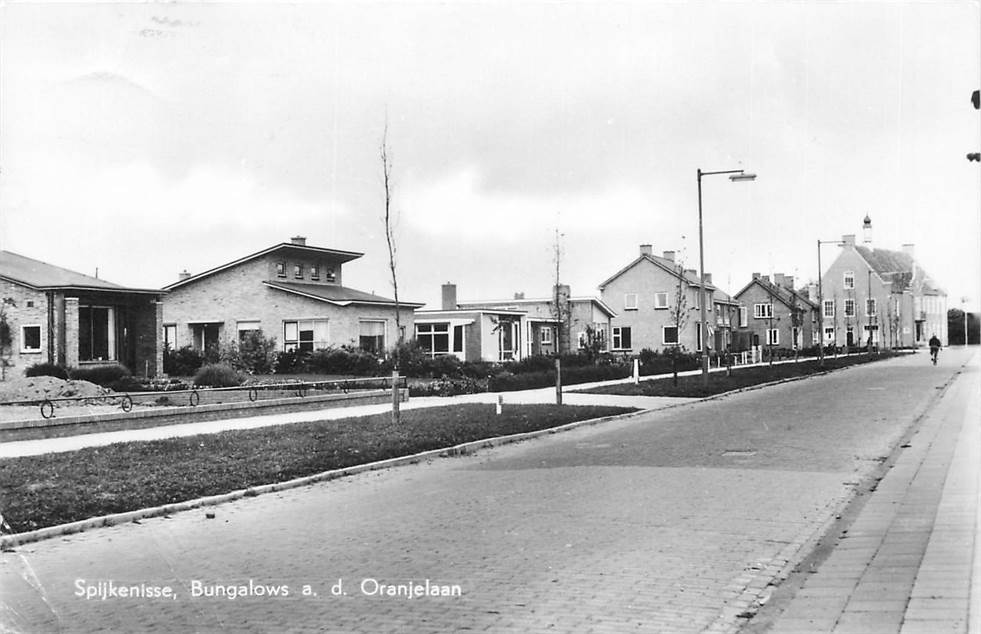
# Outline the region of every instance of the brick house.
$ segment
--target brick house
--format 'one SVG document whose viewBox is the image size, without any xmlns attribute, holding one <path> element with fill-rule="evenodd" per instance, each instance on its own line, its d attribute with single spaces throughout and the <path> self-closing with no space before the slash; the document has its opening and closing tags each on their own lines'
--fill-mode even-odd
<svg viewBox="0 0 981 634">
<path fill-rule="evenodd" d="M 947 338 L 947 300 L 945 292 L 915 260 L 913 244 L 904 244 L 901 251 L 873 247 L 871 219 L 866 215 L 863 225 L 864 233 L 863 245 L 857 245 L 855 234 L 843 235 L 838 256 L 822 274 L 824 340 L 826 344 L 847 345 L 867 345 L 870 335 L 874 346 L 891 347 L 909 347 L 923 345 L 935 334 L 944 342 Z"/>
<path fill-rule="evenodd" d="M 12 351 L 8 363 L 19 375 L 25 368 L 38 363 L 51 363 L 68 367 L 86 367 L 119 363 L 138 375 L 155 376 L 162 372 L 162 350 L 159 339 L 162 327 L 161 290 L 129 288 L 7 251 L 0 251 L 0 296 L 12 337 Z"/>
<path fill-rule="evenodd" d="M 397 344 L 395 300 L 343 286 L 343 264 L 361 257 L 363 253 L 309 246 L 303 236 L 296 236 L 288 243 L 281 243 L 195 275 L 182 273 L 180 280 L 167 286 L 163 306 L 164 344 L 174 350 L 186 346 L 204 352 L 221 344 L 240 340 L 247 332 L 260 331 L 266 336 L 276 338 L 279 350 L 286 351 L 297 349 L 309 351 L 335 346 L 350 345 L 381 354 Z M 414 313 L 422 304 L 400 301 L 400 322 L 403 337 L 412 330 Z"/>
<path fill-rule="evenodd" d="M 753 273 L 752 280 L 734 296 L 744 306 L 740 310 L 738 329 L 749 333 L 752 347 L 758 351 L 760 347 L 792 349 L 797 350 L 814 344 L 817 303 L 809 299 L 807 294 L 794 289 L 794 277 L 776 273 L 772 282 L 769 276 Z"/>
<path fill-rule="evenodd" d="M 575 297 L 570 295 L 569 285 L 557 285 L 553 290 L 553 296 L 546 298 L 525 298 L 523 293 L 519 293 L 511 300 L 487 300 L 455 302 L 456 285 L 448 284 L 443 286 L 444 307 L 451 306 L 461 309 L 505 309 L 525 313 L 521 335 L 524 356 L 549 355 L 560 351 L 566 353 L 584 349 L 591 343 L 601 352 L 608 351 L 611 322 L 616 313 L 600 299 L 595 297 Z"/>
<path fill-rule="evenodd" d="M 675 261 L 675 251 L 665 251 L 662 256 L 653 256 L 651 244 L 643 244 L 636 259 L 599 285 L 603 302 L 618 314 L 611 321 L 611 351 L 635 354 L 646 348 L 657 351 L 679 346 L 688 351 L 701 351 L 701 331 L 698 327 L 701 283 L 698 273 L 693 269 L 686 269 Z M 707 313 L 709 328 L 709 347 L 718 346 L 730 339 L 725 328 L 719 326 L 730 322 L 734 302 L 711 284 L 711 274 L 706 274 L 706 294 L 712 308 Z M 679 304 L 681 319 L 677 318 Z"/>
</svg>

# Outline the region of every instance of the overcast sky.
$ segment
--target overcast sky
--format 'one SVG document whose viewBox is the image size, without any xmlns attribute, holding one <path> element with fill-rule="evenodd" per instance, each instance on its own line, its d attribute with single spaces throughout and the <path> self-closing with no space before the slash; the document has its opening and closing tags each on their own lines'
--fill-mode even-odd
<svg viewBox="0 0 981 634">
<path fill-rule="evenodd" d="M 977 309 L 981 284 L 981 167 L 964 156 L 981 148 L 980 118 L 969 97 L 981 84 L 981 15 L 978 2 L 479 2 L 348 2 L 305 4 L 0 4 L 0 248 L 131 286 L 156 288 L 173 282 L 182 268 L 197 273 L 303 234 L 311 245 L 364 252 L 366 256 L 345 266 L 345 285 L 389 296 L 379 149 L 387 117 L 394 179 L 401 298 L 439 307 L 439 284 L 454 281 L 461 300 L 545 296 L 554 282 L 555 231 L 561 232 L 561 277 L 575 295 L 598 295 L 597 285 L 634 259 L 642 242 L 683 253 L 690 268 L 698 268 L 697 170 L 745 169 L 759 175 L 754 183 L 732 183 L 722 175 L 703 178 L 705 268 L 728 293 L 741 289 L 754 271 L 817 278 L 816 240 L 861 233 L 862 218 L 872 216 L 875 246 L 897 249 L 914 242 L 918 259 L 947 291 L 952 308 L 966 295 Z M 828 245 L 823 256 L 827 267 L 838 249 Z"/>
</svg>

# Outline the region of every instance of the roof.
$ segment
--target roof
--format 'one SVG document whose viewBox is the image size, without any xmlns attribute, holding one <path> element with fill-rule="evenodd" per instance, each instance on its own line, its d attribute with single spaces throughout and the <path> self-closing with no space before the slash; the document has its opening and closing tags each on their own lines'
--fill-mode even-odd
<svg viewBox="0 0 981 634">
<path fill-rule="evenodd" d="M 477 301 L 457 302 L 457 306 L 470 308 L 492 306 L 506 306 L 526 304 L 550 304 L 554 302 L 554 298 L 520 298 L 522 299 L 499 300 Z M 611 317 L 615 317 L 616 313 L 601 298 L 581 296 L 579 297 L 569 297 L 569 302 L 591 302 L 595 304 L 604 312 Z"/>
<path fill-rule="evenodd" d="M 736 293 L 737 298 L 744 294 L 749 288 L 755 284 L 767 291 L 769 295 L 778 300 L 785 305 L 789 307 L 793 307 L 801 302 L 813 309 L 817 309 L 819 304 L 808 298 L 806 294 L 777 285 L 758 276 Z"/>
<path fill-rule="evenodd" d="M 352 304 L 368 304 L 388 306 L 394 306 L 396 300 L 338 285 L 312 284 L 265 280 L 263 284 L 275 289 L 340 306 L 346 306 Z M 400 307 L 415 308 L 423 306 L 424 304 L 399 300 Z"/>
<path fill-rule="evenodd" d="M 327 256 L 341 263 L 350 261 L 362 257 L 363 253 L 288 243 L 279 243 L 263 250 L 224 264 L 170 284 L 163 288 L 169 290 L 174 289 L 236 266 L 246 262 L 278 252 L 291 253 L 300 253 L 305 255 L 316 254 Z"/>
<path fill-rule="evenodd" d="M 911 289 L 913 283 L 919 278 L 924 292 L 942 294 L 946 294 L 930 277 L 911 255 L 904 252 L 878 248 L 874 249 L 862 246 L 854 246 L 856 251 L 876 274 L 885 282 L 891 282 L 893 292 L 900 292 Z"/>
<path fill-rule="evenodd" d="M 96 277 L 90 276 L 7 251 L 0 251 L 0 278 L 38 290 L 70 290 L 96 292 L 116 292 L 161 294 L 162 290 L 132 288 L 119 285 Z"/>
<path fill-rule="evenodd" d="M 625 267 L 603 282 L 598 287 L 601 291 L 611 282 L 644 260 L 648 261 L 667 272 L 677 277 L 682 277 L 689 286 L 701 287 L 700 276 L 684 271 L 679 274 L 679 266 L 675 261 L 661 257 L 647 254 L 641 255 Z M 717 288 L 710 283 L 706 283 L 705 288 L 713 291 Z"/>
</svg>

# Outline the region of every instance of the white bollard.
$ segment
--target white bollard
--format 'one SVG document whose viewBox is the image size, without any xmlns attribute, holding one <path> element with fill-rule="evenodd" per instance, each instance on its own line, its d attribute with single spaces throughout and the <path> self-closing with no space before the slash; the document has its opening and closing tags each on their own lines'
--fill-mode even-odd
<svg viewBox="0 0 981 634">
<path fill-rule="evenodd" d="M 498 395 L 498 399 L 496 405 L 496 413 L 497 415 L 501 415 L 503 410 L 503 395 Z"/>
<path fill-rule="evenodd" d="M 639 384 L 639 359 L 633 359 L 633 382 L 635 385 Z"/>
</svg>

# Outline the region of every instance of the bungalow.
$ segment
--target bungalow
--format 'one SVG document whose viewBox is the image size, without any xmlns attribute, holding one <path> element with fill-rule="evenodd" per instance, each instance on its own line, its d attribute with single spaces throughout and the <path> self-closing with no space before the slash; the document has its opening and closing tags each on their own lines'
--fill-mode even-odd
<svg viewBox="0 0 981 634">
<path fill-rule="evenodd" d="M 162 349 L 159 343 L 162 322 L 161 299 L 164 294 L 162 290 L 130 288 L 7 251 L 0 251 L 0 305 L 10 338 L 10 345 L 0 363 L 19 372 L 36 363 L 49 363 L 70 367 L 86 367 L 120 363 L 136 374 L 155 376 L 162 372 Z"/>
<path fill-rule="evenodd" d="M 182 272 L 180 280 L 165 287 L 167 291 L 163 306 L 163 336 L 165 345 L 173 349 L 189 346 L 201 352 L 214 349 L 222 343 L 241 340 L 247 333 L 258 331 L 277 339 L 279 349 L 312 351 L 332 346 L 351 345 L 381 355 L 413 328 L 414 311 L 423 304 L 400 300 L 398 309 L 401 333 L 396 332 L 396 305 L 395 300 L 343 286 L 342 265 L 361 257 L 363 253 L 309 246 L 303 236 L 296 236 L 288 243 L 281 243 L 195 275 Z"/>
</svg>

